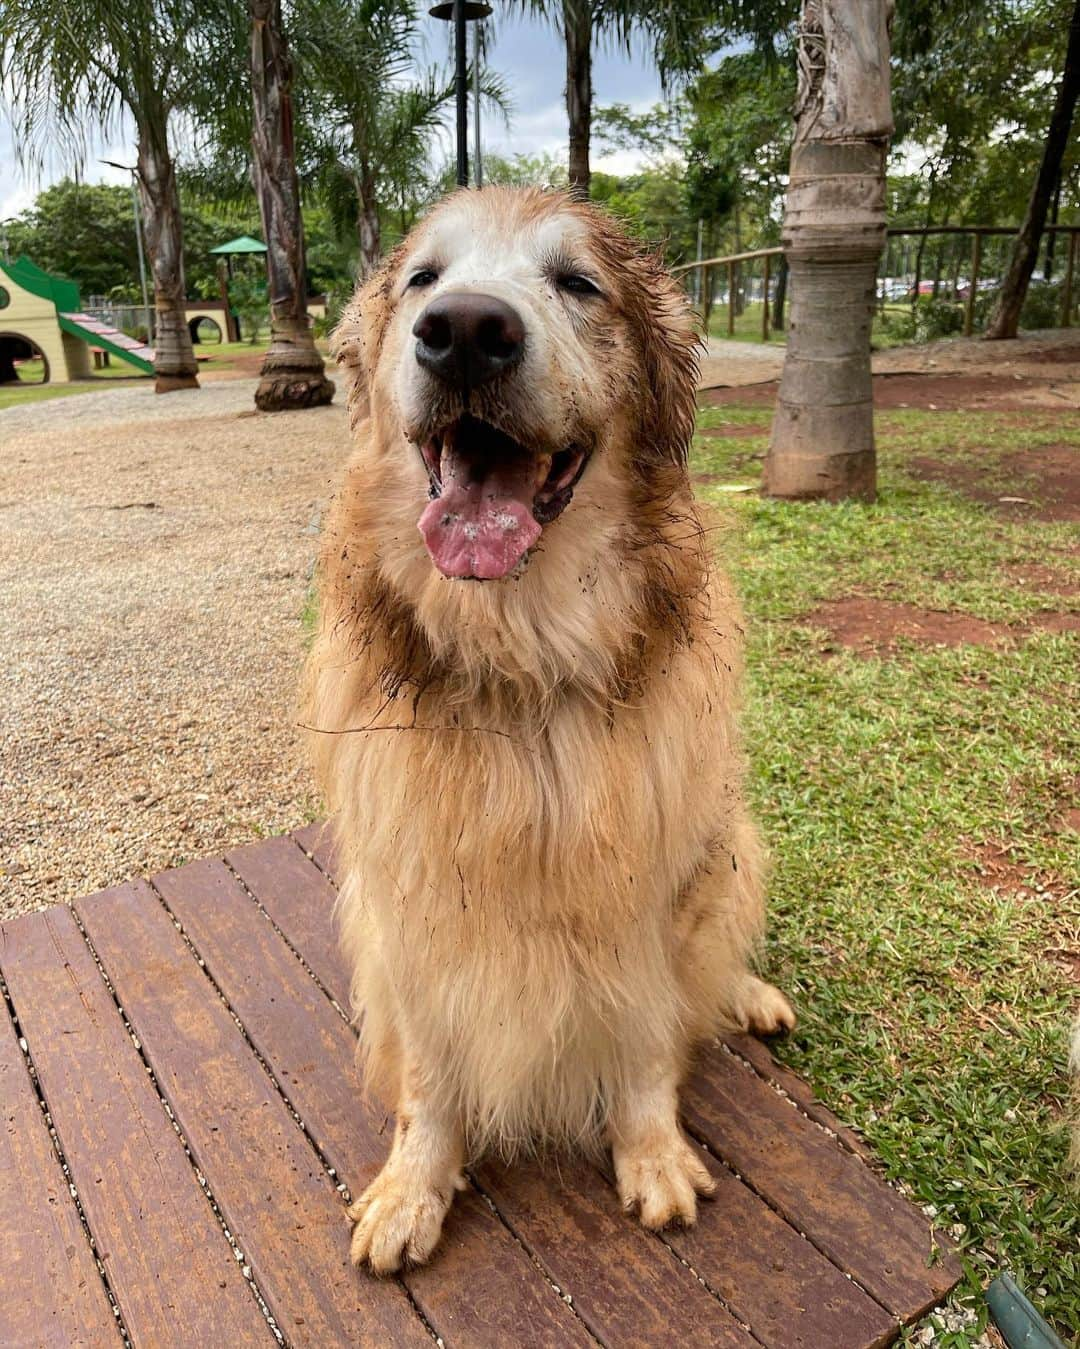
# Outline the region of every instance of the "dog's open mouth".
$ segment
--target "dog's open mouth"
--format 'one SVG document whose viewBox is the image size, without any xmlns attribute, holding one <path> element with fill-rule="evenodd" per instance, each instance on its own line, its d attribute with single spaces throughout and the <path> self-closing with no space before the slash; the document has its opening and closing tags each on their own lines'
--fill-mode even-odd
<svg viewBox="0 0 1080 1349">
<path fill-rule="evenodd" d="M 537 542 L 543 527 L 558 516 L 569 502 L 589 456 L 585 449 L 575 444 L 551 454 L 531 450 L 491 424 L 466 414 L 427 439 L 419 448 L 431 481 L 432 500 L 419 519 L 419 528 L 435 566 L 447 577 L 487 580 L 505 577 Z"/>
</svg>

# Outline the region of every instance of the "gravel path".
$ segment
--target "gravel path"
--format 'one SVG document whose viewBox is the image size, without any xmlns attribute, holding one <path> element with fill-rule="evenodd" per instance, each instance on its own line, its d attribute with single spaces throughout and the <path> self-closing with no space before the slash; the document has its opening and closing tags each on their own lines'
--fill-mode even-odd
<svg viewBox="0 0 1080 1349">
<path fill-rule="evenodd" d="M 0 411 L 0 644 L 5 694 L 0 740 L 0 917 L 61 900 L 300 824 L 316 804 L 293 724 L 293 699 L 303 642 L 301 622 L 322 510 L 348 446 L 342 407 L 267 416 L 253 411 L 254 380 L 231 380 L 158 398 L 144 385 Z"/>
</svg>

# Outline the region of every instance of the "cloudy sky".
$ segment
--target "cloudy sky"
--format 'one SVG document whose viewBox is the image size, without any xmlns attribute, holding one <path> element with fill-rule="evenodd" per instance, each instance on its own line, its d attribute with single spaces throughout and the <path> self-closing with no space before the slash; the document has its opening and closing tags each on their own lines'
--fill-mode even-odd
<svg viewBox="0 0 1080 1349">
<path fill-rule="evenodd" d="M 502 76 L 514 104 L 509 131 L 492 118 L 484 129 L 484 147 L 501 155 L 547 151 L 565 156 L 566 124 L 563 101 L 564 54 L 556 33 L 533 18 L 499 19 L 488 59 L 490 66 Z M 594 62 L 594 98 L 597 104 L 621 102 L 643 109 L 661 97 L 655 70 L 639 48 L 630 55 L 600 49 Z M 64 176 L 73 167 L 60 157 L 47 164 L 43 172 L 29 175 L 18 166 L 10 125 L 0 117 L 0 221 L 30 206 L 37 191 Z M 97 164 L 99 157 L 130 164 L 134 162 L 133 138 L 119 133 L 110 144 L 94 143 L 83 170 L 87 181 L 126 182 L 128 176 Z M 450 25 L 424 17 L 420 59 L 426 63 L 448 60 Z M 634 156 L 621 153 L 594 157 L 594 166 L 620 172 L 632 166 Z"/>
</svg>

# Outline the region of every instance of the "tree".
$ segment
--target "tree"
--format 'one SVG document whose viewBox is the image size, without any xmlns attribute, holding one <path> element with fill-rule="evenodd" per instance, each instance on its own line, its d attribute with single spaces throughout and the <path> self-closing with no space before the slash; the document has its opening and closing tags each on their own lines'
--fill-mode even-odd
<svg viewBox="0 0 1080 1349">
<path fill-rule="evenodd" d="M 780 497 L 873 500 L 876 488 L 869 339 L 877 267 L 885 239 L 885 162 L 891 130 L 889 36 L 892 0 L 804 0 L 798 38 L 798 92 L 783 240 L 790 267 L 792 288 L 790 333 L 765 472 L 765 492 Z"/>
<path fill-rule="evenodd" d="M 12 258 L 24 252 L 40 267 L 75 281 L 84 295 L 105 295 L 118 287 L 138 280 L 138 268 L 131 191 L 121 186 L 82 184 L 67 177 L 38 194 L 32 207 L 7 224 L 7 245 Z"/>
<path fill-rule="evenodd" d="M 155 347 L 156 388 L 158 392 L 197 386 L 197 368 L 184 312 L 183 228 L 175 168 L 169 142 L 169 118 L 183 107 L 188 84 L 198 71 L 198 0 L 133 0 L 121 6 L 110 0 L 90 0 L 74 5 L 42 5 L 36 0 L 6 0 L 0 11 L 0 84 L 11 91 L 20 153 L 38 157 L 60 136 L 70 156 L 80 161 L 86 150 L 86 119 L 96 119 L 104 129 L 112 129 L 125 109 L 134 120 L 137 136 L 136 173 L 142 201 L 145 236 L 154 286 L 157 327 Z"/>
<path fill-rule="evenodd" d="M 395 198 L 395 187 L 426 160 L 430 138 L 442 126 L 441 111 L 453 96 L 453 82 L 431 69 L 417 81 L 409 84 L 416 33 L 416 11 L 412 0 L 311 0 L 298 14 L 293 46 L 300 52 L 310 98 L 318 105 L 310 119 L 324 182 L 339 202 L 343 188 L 352 193 L 360 251 L 360 271 L 366 277 L 378 267 L 382 253 L 380 205 Z"/>
<path fill-rule="evenodd" d="M 291 87 L 292 71 L 282 23 L 281 0 L 250 0 L 253 173 L 266 242 L 271 325 L 271 337 L 255 396 L 256 404 L 263 412 L 328 404 L 335 392 L 315 343 L 307 311 L 307 286 L 303 223 L 295 158 Z"/>
<path fill-rule="evenodd" d="M 644 0 L 518 0 L 520 8 L 545 15 L 563 37 L 566 55 L 565 95 L 569 136 L 568 180 L 571 194 L 588 198 L 590 190 L 590 147 L 592 128 L 592 60 L 595 43 L 606 38 L 629 50 L 632 34 L 639 30 L 649 42 L 665 83 L 675 80 L 698 67 L 705 53 L 717 42 L 722 13 L 729 18 L 734 15 L 749 25 L 757 0 L 729 0 L 718 7 L 705 0 L 671 0 L 661 5 Z M 771 3 L 760 7 L 771 11 Z"/>
<path fill-rule="evenodd" d="M 1060 190 L 1062 164 L 1067 148 L 1080 90 L 1080 0 L 1076 1 L 1070 23 L 1063 70 L 1040 164 L 1032 189 L 1023 224 L 1017 237 L 1008 272 L 986 333 L 988 339 L 1016 338 L 1021 312 L 1035 265 L 1050 203 L 1056 187 Z"/>
</svg>

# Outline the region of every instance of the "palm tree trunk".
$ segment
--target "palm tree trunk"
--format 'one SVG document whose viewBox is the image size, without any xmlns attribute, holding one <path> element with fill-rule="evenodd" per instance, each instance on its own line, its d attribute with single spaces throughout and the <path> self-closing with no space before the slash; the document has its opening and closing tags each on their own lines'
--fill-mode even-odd
<svg viewBox="0 0 1080 1349">
<path fill-rule="evenodd" d="M 292 72 L 283 29 L 280 0 L 250 0 L 254 180 L 266 242 L 271 321 L 271 336 L 255 396 L 256 406 L 265 411 L 310 407 L 330 403 L 334 391 L 315 343 L 307 311 L 307 290 L 303 226 L 294 153 L 291 83 Z"/>
<path fill-rule="evenodd" d="M 197 367 L 186 319 L 182 220 L 174 166 L 167 144 L 166 116 L 163 111 L 160 117 L 139 127 L 137 169 L 144 219 L 144 233 L 153 277 L 156 319 L 155 358 L 156 392 L 163 393 L 179 389 L 198 387 Z"/>
<path fill-rule="evenodd" d="M 803 0 L 799 39 L 799 90 L 783 238 L 791 275 L 789 337 L 764 479 L 765 492 L 778 497 L 874 500 L 876 486 L 870 359 L 870 334 L 878 264 L 885 240 L 885 159 L 892 126 L 889 84 L 889 34 L 893 0 Z"/>
<path fill-rule="evenodd" d="M 381 261 L 381 227 L 373 175 L 363 172 L 355 179 L 358 205 L 357 227 L 360 246 L 360 258 L 361 278 L 366 279 L 378 269 Z"/>
<path fill-rule="evenodd" d="M 1011 339 L 1017 336 L 1021 312 L 1034 268 L 1052 194 L 1061 169 L 1080 92 L 1080 0 L 1077 1 L 1071 20 L 1064 67 L 1038 173 L 1033 186 L 1025 218 L 1015 244 L 1009 270 L 985 335 L 987 339 Z"/>
<path fill-rule="evenodd" d="M 589 159 L 591 126 L 592 76 L 591 64 L 592 22 L 591 0 L 563 0 L 563 19 L 567 74 L 565 95 L 569 126 L 569 188 L 572 196 L 586 199 L 589 195 L 591 174 Z"/>
</svg>

